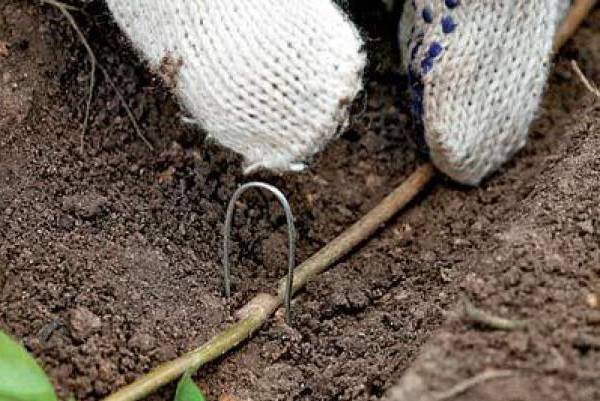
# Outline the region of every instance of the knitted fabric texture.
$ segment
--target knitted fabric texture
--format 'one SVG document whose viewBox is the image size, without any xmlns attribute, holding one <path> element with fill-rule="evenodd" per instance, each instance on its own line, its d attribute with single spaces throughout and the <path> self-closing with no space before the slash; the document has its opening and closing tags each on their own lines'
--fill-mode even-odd
<svg viewBox="0 0 600 401">
<path fill-rule="evenodd" d="M 408 71 L 411 94 L 411 107 L 419 128 L 423 131 L 433 161 L 437 167 L 450 177 L 462 183 L 475 185 L 505 162 L 525 145 L 529 127 L 538 108 L 548 75 L 553 38 L 565 6 L 565 0 L 514 0 L 508 1 L 486 0 L 416 0 L 407 2 L 400 28 L 400 43 L 404 51 L 404 64 Z"/>
<path fill-rule="evenodd" d="M 210 136 L 223 145 L 243 155 L 247 172 L 260 168 L 279 170 L 300 170 L 305 160 L 321 149 L 338 131 L 347 119 L 348 107 L 362 87 L 362 74 L 366 61 L 359 33 L 340 9 L 329 0 L 248 0 L 240 1 L 206 0 L 106 0 L 119 25 L 146 57 L 153 68 L 160 70 L 170 65 L 175 92 L 195 120 L 199 122 Z"/>
</svg>

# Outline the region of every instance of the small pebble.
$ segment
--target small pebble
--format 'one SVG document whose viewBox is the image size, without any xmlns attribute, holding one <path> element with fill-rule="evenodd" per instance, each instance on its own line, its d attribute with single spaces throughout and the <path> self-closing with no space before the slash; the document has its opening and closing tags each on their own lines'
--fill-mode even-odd
<svg viewBox="0 0 600 401">
<path fill-rule="evenodd" d="M 599 303 L 599 298 L 597 294 L 593 293 L 590 293 L 586 295 L 586 302 L 590 308 L 598 308 L 600 301 Z"/>
<path fill-rule="evenodd" d="M 101 319 L 86 307 L 78 307 L 70 311 L 70 315 L 69 318 L 71 333 L 73 337 L 79 340 L 84 340 L 101 329 Z"/>
</svg>

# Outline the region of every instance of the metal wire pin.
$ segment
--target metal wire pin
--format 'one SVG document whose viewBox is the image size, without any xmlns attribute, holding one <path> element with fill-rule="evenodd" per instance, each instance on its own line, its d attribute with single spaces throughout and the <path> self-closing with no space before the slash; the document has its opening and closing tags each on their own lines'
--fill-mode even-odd
<svg viewBox="0 0 600 401">
<path fill-rule="evenodd" d="M 231 293 L 230 286 L 230 264 L 229 260 L 230 238 L 234 212 L 237 201 L 246 190 L 252 188 L 259 188 L 267 190 L 275 195 L 283 208 L 285 213 L 287 222 L 289 243 L 288 248 L 288 274 L 284 299 L 286 323 L 291 324 L 291 299 L 293 280 L 293 276 L 295 265 L 296 235 L 293 216 L 290 205 L 285 196 L 280 190 L 273 186 L 262 182 L 249 182 L 238 188 L 234 193 L 228 205 L 224 229 L 223 262 L 223 269 L 225 292 L 226 297 L 230 297 Z"/>
</svg>

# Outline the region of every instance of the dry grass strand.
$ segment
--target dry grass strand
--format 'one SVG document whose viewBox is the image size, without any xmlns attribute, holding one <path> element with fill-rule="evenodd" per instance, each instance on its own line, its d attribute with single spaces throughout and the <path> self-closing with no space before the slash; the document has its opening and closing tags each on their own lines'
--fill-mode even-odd
<svg viewBox="0 0 600 401">
<path fill-rule="evenodd" d="M 573 69 L 585 87 L 600 100 L 600 89 L 588 80 L 579 67 L 576 61 L 572 59 L 571 64 Z"/>
<path fill-rule="evenodd" d="M 131 110 L 124 97 L 104 67 L 98 61 L 94 53 L 85 36 L 77 24 L 70 11 L 77 11 L 78 9 L 74 7 L 57 0 L 40 0 L 42 4 L 48 4 L 58 9 L 64 16 L 75 31 L 86 50 L 90 59 L 91 67 L 89 85 L 89 92 L 86 104 L 86 108 L 83 126 L 80 139 L 80 151 L 83 155 L 85 134 L 88 127 L 95 80 L 96 68 L 100 70 L 111 87 L 115 92 L 126 112 L 132 124 L 137 136 L 144 142 L 149 149 L 153 151 L 154 147 L 143 134 Z"/>
</svg>

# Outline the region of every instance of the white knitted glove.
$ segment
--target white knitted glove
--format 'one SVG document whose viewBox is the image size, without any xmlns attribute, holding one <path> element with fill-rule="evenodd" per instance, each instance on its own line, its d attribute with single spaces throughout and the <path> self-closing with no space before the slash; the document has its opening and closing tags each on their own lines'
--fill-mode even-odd
<svg viewBox="0 0 600 401">
<path fill-rule="evenodd" d="M 329 0 L 106 0 L 117 22 L 155 69 L 179 69 L 174 77 L 175 91 L 194 119 L 201 123 L 210 137 L 244 156 L 247 172 L 262 167 L 277 170 L 300 170 L 303 166 L 302 162 L 317 152 L 338 132 L 338 128 L 346 121 L 348 107 L 362 86 L 362 74 L 366 59 L 358 32 L 338 7 Z"/>
<path fill-rule="evenodd" d="M 561 17 L 568 10 L 569 1 L 563 0 L 407 0 L 400 28 L 400 43 L 404 50 L 404 65 L 409 75 L 412 111 L 425 136 L 433 162 L 440 170 L 461 183 L 476 185 L 525 145 L 530 124 L 535 116 L 548 75 L 553 39 Z"/>
<path fill-rule="evenodd" d="M 155 68 L 178 66 L 179 70 L 174 78 L 175 90 L 194 119 L 201 123 L 211 137 L 244 156 L 247 172 L 260 167 L 278 170 L 300 170 L 306 160 L 332 139 L 346 120 L 349 105 L 360 89 L 365 57 L 357 30 L 339 9 L 329 0 L 106 0 L 119 24 Z M 411 88 L 412 110 L 429 146 L 432 159 L 438 168 L 457 181 L 474 185 L 506 161 L 525 144 L 529 126 L 538 107 L 549 70 L 549 61 L 554 34 L 569 0 L 407 0 L 400 33 Z"/>
</svg>

